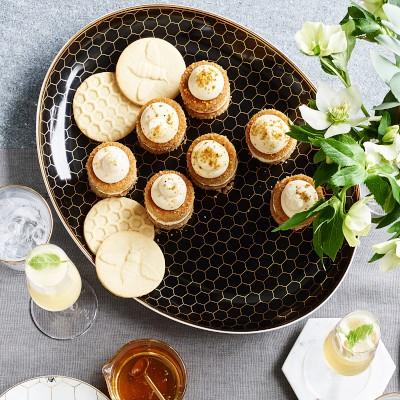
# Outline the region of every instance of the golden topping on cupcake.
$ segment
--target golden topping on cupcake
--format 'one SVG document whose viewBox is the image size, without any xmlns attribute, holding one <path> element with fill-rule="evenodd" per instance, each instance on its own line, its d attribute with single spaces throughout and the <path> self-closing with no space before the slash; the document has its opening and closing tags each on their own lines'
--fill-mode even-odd
<svg viewBox="0 0 400 400">
<path fill-rule="evenodd" d="M 312 207 L 317 200 L 318 202 L 318 193 L 313 185 L 306 181 L 297 179 L 292 181 L 288 182 L 284 188 L 281 195 L 281 202 L 282 208 L 285 213 L 288 217 L 292 217 L 294 214 L 305 211 Z"/>
<path fill-rule="evenodd" d="M 203 140 L 196 145 L 193 149 L 191 160 L 193 168 L 197 174 L 205 178 L 215 178 L 222 175 L 228 167 L 229 163 L 229 156 L 227 151 L 223 145 L 213 140 Z"/>
<path fill-rule="evenodd" d="M 122 180 L 127 176 L 129 171 L 130 165 L 128 157 L 125 152 L 121 149 L 115 146 L 108 146 L 100 149 L 95 155 L 93 159 L 93 171 L 97 178 L 106 183 L 116 183 Z"/>
<path fill-rule="evenodd" d="M 198 99 L 203 100 L 210 100 L 216 98 L 222 91 L 224 87 L 224 77 L 219 69 L 211 65 L 206 64 L 202 64 L 193 69 L 189 77 L 188 82 L 188 87 L 192 95 Z"/>
<path fill-rule="evenodd" d="M 258 117 L 253 124 L 250 131 L 250 140 L 256 149 L 266 154 L 273 154 L 283 149 L 289 140 L 289 136 L 285 134 L 290 130 L 288 126 L 282 119 L 275 115 L 268 114 Z"/>
<path fill-rule="evenodd" d="M 156 143 L 165 143 L 171 140 L 177 133 L 179 126 L 179 118 L 177 112 L 171 105 L 161 102 L 156 102 L 147 106 L 142 112 L 140 120 L 141 128 L 146 138 Z"/>
<path fill-rule="evenodd" d="M 182 177 L 174 173 L 167 173 L 159 176 L 153 183 L 151 187 L 151 197 L 154 203 L 159 207 L 164 210 L 175 210 L 182 206 L 185 201 L 187 192 L 187 187 L 185 182 Z"/>
</svg>

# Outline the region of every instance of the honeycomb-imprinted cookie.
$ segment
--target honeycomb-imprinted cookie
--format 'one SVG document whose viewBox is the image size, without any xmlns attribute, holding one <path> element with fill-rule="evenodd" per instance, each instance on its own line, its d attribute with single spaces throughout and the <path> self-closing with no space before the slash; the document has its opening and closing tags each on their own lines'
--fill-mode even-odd
<svg viewBox="0 0 400 400">
<path fill-rule="evenodd" d="M 122 197 L 123 198 L 110 198 L 102 200 L 94 205 L 86 217 L 84 224 L 84 236 L 88 246 L 95 255 L 99 247 L 104 240 L 112 234 L 121 231 L 136 231 L 154 240 L 154 226 L 148 218 L 144 207 L 134 200 Z"/>
<path fill-rule="evenodd" d="M 87 137 L 98 142 L 117 141 L 123 138 L 134 130 L 139 110 L 139 108 L 128 100 L 122 93 L 117 84 L 114 72 L 102 72 L 91 76 L 82 83 L 77 90 L 73 100 L 73 112 L 75 120 L 79 128 Z"/>
</svg>

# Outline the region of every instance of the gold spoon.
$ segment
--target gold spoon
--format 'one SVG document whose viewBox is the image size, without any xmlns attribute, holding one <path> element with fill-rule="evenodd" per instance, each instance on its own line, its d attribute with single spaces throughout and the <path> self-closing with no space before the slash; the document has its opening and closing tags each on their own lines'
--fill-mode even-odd
<svg viewBox="0 0 400 400">
<path fill-rule="evenodd" d="M 159 400 L 166 400 L 151 378 L 147 375 L 147 370 L 149 366 L 149 362 L 148 358 L 144 357 L 141 357 L 136 361 L 131 370 L 130 375 L 134 377 L 140 377 L 142 374 L 150 387 L 154 392 Z"/>
</svg>

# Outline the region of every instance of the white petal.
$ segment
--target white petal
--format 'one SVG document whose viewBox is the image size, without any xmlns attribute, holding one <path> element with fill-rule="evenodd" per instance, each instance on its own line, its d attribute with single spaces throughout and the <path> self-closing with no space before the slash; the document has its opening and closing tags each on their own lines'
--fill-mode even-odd
<svg viewBox="0 0 400 400">
<path fill-rule="evenodd" d="M 343 223 L 342 228 L 343 233 L 346 240 L 350 247 L 355 247 L 359 245 L 360 243 L 360 242 L 356 235 L 355 235 L 353 231 L 348 228 L 345 223 Z"/>
<path fill-rule="evenodd" d="M 389 251 L 380 261 L 380 269 L 385 272 L 390 271 L 398 267 L 400 267 L 400 258 L 395 255 L 394 251 Z"/>
<path fill-rule="evenodd" d="M 393 239 L 388 241 L 376 244 L 372 246 L 373 251 L 379 254 L 385 254 L 389 251 L 395 248 L 397 240 L 399 239 Z"/>
<path fill-rule="evenodd" d="M 327 56 L 333 54 L 340 53 L 346 50 L 347 46 L 347 41 L 345 33 L 340 26 L 334 26 L 324 25 L 324 36 L 325 46 L 321 46 L 321 56 Z"/>
<path fill-rule="evenodd" d="M 350 105 L 350 107 L 349 111 L 350 115 L 354 115 L 358 114 L 361 108 L 362 102 L 362 100 L 360 92 L 357 86 L 350 86 L 350 87 L 343 89 L 341 94 L 343 97 L 344 101 Z"/>
<path fill-rule="evenodd" d="M 329 109 L 332 108 L 335 99 L 337 95 L 336 91 L 332 90 L 329 86 L 322 82 L 317 85 L 317 87 L 316 102 L 318 110 L 325 112 L 328 112 Z"/>
<path fill-rule="evenodd" d="M 390 4 L 384 4 L 383 7 L 382 7 L 386 15 L 388 20 L 396 27 L 400 27 L 400 8 L 397 6 Z"/>
<path fill-rule="evenodd" d="M 329 127 L 324 136 L 327 138 L 335 136 L 341 134 L 347 133 L 350 131 L 351 127 L 352 126 L 348 123 L 341 123 L 337 124 L 333 124 Z"/>
<path fill-rule="evenodd" d="M 359 117 L 361 118 L 356 118 L 350 119 L 347 121 L 350 125 L 354 127 L 359 125 L 365 123 L 369 124 L 370 118 L 368 117 Z"/>
<path fill-rule="evenodd" d="M 317 130 L 323 130 L 327 129 L 330 125 L 331 124 L 328 118 L 326 113 L 316 110 L 312 109 L 307 106 L 303 105 L 299 107 L 300 112 L 304 121 L 308 123 L 311 127 Z"/>
<path fill-rule="evenodd" d="M 295 38 L 297 44 L 300 50 L 309 55 L 314 55 L 314 47 L 318 44 L 319 40 L 322 30 L 322 24 L 318 22 L 305 22 L 301 30 L 296 33 Z"/>
<path fill-rule="evenodd" d="M 348 213 L 345 218 L 345 222 L 347 227 L 357 233 L 363 231 L 371 226 L 371 213 L 370 209 L 367 205 L 362 202 L 356 202 L 350 209 Z"/>
</svg>

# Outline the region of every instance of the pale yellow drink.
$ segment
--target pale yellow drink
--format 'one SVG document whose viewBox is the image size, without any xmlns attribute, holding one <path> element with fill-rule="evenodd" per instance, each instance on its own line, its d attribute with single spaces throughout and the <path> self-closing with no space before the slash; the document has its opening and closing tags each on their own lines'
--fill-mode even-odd
<svg viewBox="0 0 400 400">
<path fill-rule="evenodd" d="M 332 368 L 339 374 L 347 376 L 357 375 L 367 369 L 374 357 L 380 338 L 380 330 L 377 322 L 373 315 L 365 311 L 356 311 L 344 317 L 326 339 L 324 345 L 324 353 L 325 359 L 331 368 Z M 354 341 L 355 336 L 359 339 Z"/>
<path fill-rule="evenodd" d="M 36 247 L 28 256 L 26 262 L 26 273 L 28 289 L 32 299 L 38 306 L 48 311 L 56 312 L 65 310 L 71 307 L 77 300 L 81 294 L 82 283 L 80 275 L 76 267 L 67 256 L 64 251 L 55 245 L 48 244 Z M 53 255 L 61 261 L 58 265 L 52 265 L 46 266 L 45 258 L 49 255 Z M 39 257 L 44 255 L 44 262 L 41 266 Z M 33 264 L 31 260 L 37 261 Z"/>
</svg>

